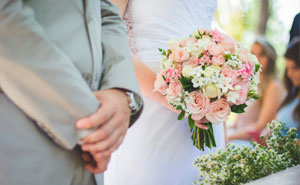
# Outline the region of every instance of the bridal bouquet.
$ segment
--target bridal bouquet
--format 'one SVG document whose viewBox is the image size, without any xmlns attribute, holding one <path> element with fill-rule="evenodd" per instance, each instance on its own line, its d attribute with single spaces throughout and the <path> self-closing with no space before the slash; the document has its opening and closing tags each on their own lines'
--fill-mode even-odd
<svg viewBox="0 0 300 185">
<path fill-rule="evenodd" d="M 259 72 L 261 66 L 255 56 L 253 55 L 239 43 L 227 35 L 215 30 L 200 29 L 193 33 L 190 37 L 182 39 L 173 39 L 169 41 L 167 50 L 159 49 L 163 56 L 161 62 L 161 69 L 157 76 L 154 86 L 154 91 L 158 91 L 165 96 L 169 104 L 181 112 L 177 119 L 182 120 L 186 115 L 192 134 L 193 143 L 199 150 L 204 150 L 204 146 L 211 147 L 216 146 L 212 124 L 219 124 L 225 122 L 231 112 L 242 113 L 247 106 L 245 101 L 258 98 L 257 93 L 257 86 L 259 82 Z M 204 130 L 196 126 L 196 123 L 208 124 L 209 130 Z"/>
</svg>

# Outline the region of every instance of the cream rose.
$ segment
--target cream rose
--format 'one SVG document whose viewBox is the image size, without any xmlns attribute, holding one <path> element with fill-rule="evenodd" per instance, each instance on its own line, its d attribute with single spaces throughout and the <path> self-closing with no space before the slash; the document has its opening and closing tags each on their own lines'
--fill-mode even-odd
<svg viewBox="0 0 300 185">
<path fill-rule="evenodd" d="M 172 50 L 174 50 L 178 48 L 179 48 L 179 44 L 181 40 L 179 39 L 171 39 L 168 43 L 168 48 Z"/>
<path fill-rule="evenodd" d="M 206 77 L 212 77 L 214 74 L 219 73 L 220 73 L 221 69 L 219 66 L 216 66 L 213 65 L 206 67 L 204 71 L 205 78 Z"/>
<path fill-rule="evenodd" d="M 212 42 L 210 37 L 208 36 L 203 36 L 201 40 L 200 41 L 199 39 L 197 44 L 199 48 L 203 48 L 203 49 L 207 50 Z"/>
<path fill-rule="evenodd" d="M 204 89 L 205 95 L 209 98 L 215 98 L 219 96 L 220 96 L 220 91 L 218 87 L 217 87 L 213 84 L 208 84 L 210 85 L 206 85 Z"/>
<path fill-rule="evenodd" d="M 190 77 L 193 70 L 193 67 L 191 65 L 187 65 L 183 67 L 182 74 L 184 77 Z"/>
<path fill-rule="evenodd" d="M 204 116 L 212 123 L 215 124 L 219 124 L 226 121 L 231 112 L 230 106 L 229 105 L 226 101 L 225 99 L 221 99 L 216 101 L 212 103 L 211 104 L 209 112 Z"/>
<path fill-rule="evenodd" d="M 173 63 L 171 58 L 167 59 L 163 59 L 161 63 L 161 68 L 164 70 L 171 68 L 172 68 Z"/>
<path fill-rule="evenodd" d="M 202 92 L 196 91 L 192 91 L 188 96 L 188 101 L 186 102 L 187 112 L 191 114 L 192 114 L 192 119 L 199 121 L 200 120 L 206 115 L 209 110 L 210 106 L 210 100 L 201 93 Z"/>
</svg>

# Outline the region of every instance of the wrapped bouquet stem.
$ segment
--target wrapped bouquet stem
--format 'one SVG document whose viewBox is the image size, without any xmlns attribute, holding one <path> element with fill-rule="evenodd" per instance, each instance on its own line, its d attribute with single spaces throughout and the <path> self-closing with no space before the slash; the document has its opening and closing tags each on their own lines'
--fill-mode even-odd
<svg viewBox="0 0 300 185">
<path fill-rule="evenodd" d="M 169 104 L 181 112 L 178 118 L 180 120 L 187 116 L 192 135 L 193 144 L 199 149 L 204 151 L 205 147 L 211 148 L 216 146 L 212 124 L 217 124 L 224 123 L 227 119 L 231 112 L 242 113 L 247 106 L 246 101 L 257 98 L 257 87 L 259 80 L 259 73 L 261 65 L 258 63 L 257 58 L 253 55 L 239 43 L 227 35 L 215 30 L 198 29 L 187 38 L 181 39 L 173 39 L 169 41 L 167 50 L 159 49 L 162 54 L 161 69 L 157 76 L 154 86 L 154 90 L 159 92 L 165 96 Z M 198 127 L 196 123 L 206 124 L 210 129 L 204 130 Z"/>
</svg>

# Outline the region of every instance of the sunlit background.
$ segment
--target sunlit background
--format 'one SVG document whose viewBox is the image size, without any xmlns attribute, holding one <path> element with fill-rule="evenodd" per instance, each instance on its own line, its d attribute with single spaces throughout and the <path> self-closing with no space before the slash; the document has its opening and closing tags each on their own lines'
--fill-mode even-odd
<svg viewBox="0 0 300 185">
<path fill-rule="evenodd" d="M 296 14 L 300 12 L 300 0 L 218 0 L 218 6 L 217 11 L 215 15 L 212 27 L 220 29 L 234 37 L 239 41 L 241 41 L 245 46 L 250 47 L 255 38 L 256 35 L 260 34 L 264 34 L 267 38 L 274 46 L 279 56 L 283 56 L 289 37 L 289 33 L 292 23 L 293 19 Z M 278 58 L 277 65 L 281 76 L 284 68 L 284 63 L 282 57 Z M 260 21 L 267 14 L 266 21 L 261 22 L 261 25 L 265 25 L 266 28 L 264 32 L 259 31 L 259 27 Z M 267 7 L 263 5 L 267 2 Z"/>
<path fill-rule="evenodd" d="M 295 15 L 300 12 L 300 0 L 218 0 L 218 6 L 212 26 L 213 28 L 217 28 L 227 33 L 243 43 L 247 47 L 250 49 L 252 43 L 257 35 L 265 35 L 266 37 L 275 48 L 278 55 L 277 63 L 277 68 L 279 73 L 278 77 L 282 78 L 285 67 L 283 56 L 289 39 L 289 32 Z M 230 125 L 235 120 L 235 116 L 233 113 L 228 121 Z"/>
</svg>

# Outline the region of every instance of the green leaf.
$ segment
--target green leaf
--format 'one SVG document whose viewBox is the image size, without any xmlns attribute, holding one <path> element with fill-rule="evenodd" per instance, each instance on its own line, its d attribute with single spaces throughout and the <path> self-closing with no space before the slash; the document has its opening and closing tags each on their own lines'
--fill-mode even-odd
<svg viewBox="0 0 300 185">
<path fill-rule="evenodd" d="M 162 75 L 163 80 L 166 81 L 166 79 L 164 75 Z"/>
<path fill-rule="evenodd" d="M 167 52 L 167 57 L 169 57 L 169 56 L 172 52 L 169 48 Z"/>
<path fill-rule="evenodd" d="M 185 77 L 178 80 L 181 82 L 181 83 L 185 91 L 191 92 L 195 90 L 197 90 L 197 89 L 193 87 L 193 84 L 191 80 L 193 79 Z"/>
<path fill-rule="evenodd" d="M 254 91 L 250 91 L 248 94 L 248 97 L 255 99 L 258 99 L 259 98 L 258 93 L 257 95 Z"/>
<path fill-rule="evenodd" d="M 197 138 L 197 148 L 203 151 L 204 151 L 204 143 L 205 145 L 204 140 L 204 136 L 205 138 L 204 134 L 204 130 L 197 127 L 197 132 L 198 130 L 197 135 L 198 133 Z"/>
<path fill-rule="evenodd" d="M 255 73 L 257 73 L 260 69 L 261 65 L 259 64 L 255 64 Z"/>
<path fill-rule="evenodd" d="M 226 60 L 231 59 L 231 55 L 229 54 L 225 54 L 225 58 Z"/>
<path fill-rule="evenodd" d="M 205 146 L 208 146 L 206 147 L 211 148 L 211 142 L 209 134 L 209 131 L 205 130 L 203 130 L 204 136 L 204 140 Z"/>
<path fill-rule="evenodd" d="M 195 122 L 191 117 L 191 115 L 189 115 L 188 118 L 188 122 L 190 127 L 190 131 L 192 131 L 195 126 Z"/>
<path fill-rule="evenodd" d="M 166 51 L 160 48 L 157 49 L 161 52 L 161 53 L 163 56 L 167 56 Z"/>
<path fill-rule="evenodd" d="M 199 59 L 203 56 L 202 52 L 200 55 L 199 53 L 198 59 Z"/>
<path fill-rule="evenodd" d="M 199 30 L 198 29 L 198 33 L 200 37 L 202 36 Z"/>
<path fill-rule="evenodd" d="M 196 36 L 195 34 L 195 37 L 198 41 L 201 37 L 200 36 Z"/>
<path fill-rule="evenodd" d="M 231 111 L 235 113 L 243 113 L 246 111 L 244 109 L 248 106 L 246 104 L 242 104 L 240 105 L 234 105 L 231 107 Z"/>
<path fill-rule="evenodd" d="M 182 120 L 183 119 L 185 115 L 185 111 L 182 110 L 178 117 L 178 120 Z"/>
<path fill-rule="evenodd" d="M 182 110 L 182 108 L 179 104 L 179 106 L 176 106 L 176 110 Z"/>
</svg>

